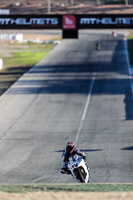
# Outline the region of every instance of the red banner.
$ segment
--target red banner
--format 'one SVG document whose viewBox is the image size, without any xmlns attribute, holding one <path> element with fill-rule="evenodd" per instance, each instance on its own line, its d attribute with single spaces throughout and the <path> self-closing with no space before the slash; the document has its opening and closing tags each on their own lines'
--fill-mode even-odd
<svg viewBox="0 0 133 200">
<path fill-rule="evenodd" d="M 75 16 L 71 15 L 63 15 L 63 29 L 76 29 L 76 20 Z"/>
</svg>

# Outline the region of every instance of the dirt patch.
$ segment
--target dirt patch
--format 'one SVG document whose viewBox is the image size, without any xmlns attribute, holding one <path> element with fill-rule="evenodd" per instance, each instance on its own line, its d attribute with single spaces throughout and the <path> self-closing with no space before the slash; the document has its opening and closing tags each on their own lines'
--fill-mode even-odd
<svg viewBox="0 0 133 200">
<path fill-rule="evenodd" d="M 28 45 L 24 44 L 26 45 L 22 44 L 21 46 L 21 43 L 16 46 L 13 45 L 12 46 L 10 41 L 10 46 L 9 47 L 9 42 L 7 41 L 2 40 L 1 39 L 0 44 L 3 47 L 1 48 L 0 49 L 0 56 L 8 57 L 12 56 L 12 53 L 17 52 L 26 51 L 28 50 Z M 23 39 L 28 41 L 35 40 L 39 39 L 40 41 L 44 41 L 44 42 L 52 40 L 60 40 L 61 38 L 61 36 L 59 35 L 50 35 L 34 34 L 23 34 Z M 8 32 L 7 33 L 8 35 Z"/>
<path fill-rule="evenodd" d="M 12 53 L 17 52 L 19 52 L 23 50 L 24 51 L 26 51 L 28 49 L 28 45 L 25 44 L 25 45 L 18 44 L 17 46 L 12 45 L 12 43 L 11 42 L 5 41 L 0 41 L 0 46 L 2 46 L 2 48 L 0 48 L 0 57 L 1 55 L 5 57 L 9 57 L 12 56 Z M 8 44 L 10 43 L 10 45 Z"/>
<path fill-rule="evenodd" d="M 37 192 L 21 194 L 16 194 L 4 193 L 0 192 L 0 200 L 36 200 L 45 200 L 43 199 L 50 200 L 66 200 L 70 199 L 75 200 L 100 200 L 98 199 L 107 200 L 132 200 L 133 198 L 133 192 L 97 192 Z"/>
</svg>

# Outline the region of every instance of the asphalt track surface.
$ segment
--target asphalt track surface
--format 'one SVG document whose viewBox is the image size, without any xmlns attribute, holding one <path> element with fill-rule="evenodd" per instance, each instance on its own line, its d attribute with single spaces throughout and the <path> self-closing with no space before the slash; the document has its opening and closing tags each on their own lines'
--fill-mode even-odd
<svg viewBox="0 0 133 200">
<path fill-rule="evenodd" d="M 51 51 L 46 58 L 42 59 L 39 63 L 17 81 L 5 94 L 0 97 L 0 183 L 63 183 L 74 182 L 71 176 L 60 174 L 61 162 L 61 153 L 67 141 L 74 141 L 81 150 L 86 153 L 88 163 L 91 170 L 91 174 L 90 183 L 108 183 L 115 182 L 122 183 L 133 183 L 133 102 L 131 88 L 131 80 L 129 75 L 125 47 L 124 36 L 119 34 L 117 39 L 112 38 L 111 34 L 105 33 L 92 33 L 82 32 L 78 40 L 64 40 Z M 97 41 L 101 42 L 101 50 L 96 52 L 95 47 Z"/>
</svg>

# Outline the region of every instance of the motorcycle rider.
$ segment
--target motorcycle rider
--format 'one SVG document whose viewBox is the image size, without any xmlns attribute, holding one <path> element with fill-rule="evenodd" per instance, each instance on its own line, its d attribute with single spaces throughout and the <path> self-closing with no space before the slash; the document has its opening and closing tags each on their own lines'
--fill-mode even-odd
<svg viewBox="0 0 133 200">
<path fill-rule="evenodd" d="M 101 46 L 99 42 L 97 42 L 96 45 L 96 49 L 98 52 L 101 48 Z"/>
<path fill-rule="evenodd" d="M 66 144 L 66 148 L 63 150 L 62 157 L 62 164 L 61 173 L 65 174 L 65 172 L 66 172 L 68 168 L 67 169 L 68 160 L 70 156 L 76 154 L 82 157 L 83 158 L 88 169 L 89 171 L 89 169 L 86 162 L 86 155 L 82 152 L 80 152 L 80 150 L 76 148 L 75 147 L 73 142 L 69 142 Z"/>
<path fill-rule="evenodd" d="M 112 35 L 114 39 L 115 38 L 117 37 L 117 33 L 114 31 L 112 31 Z"/>
</svg>

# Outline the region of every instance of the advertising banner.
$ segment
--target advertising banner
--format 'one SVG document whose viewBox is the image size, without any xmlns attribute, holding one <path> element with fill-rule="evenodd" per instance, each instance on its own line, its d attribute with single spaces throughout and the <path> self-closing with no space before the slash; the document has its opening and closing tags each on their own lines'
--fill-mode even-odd
<svg viewBox="0 0 133 200">
<path fill-rule="evenodd" d="M 80 29 L 124 29 L 132 29 L 133 27 L 133 14 L 131 15 L 108 15 L 104 14 L 106 15 L 76 15 L 77 23 L 77 28 Z"/>
<path fill-rule="evenodd" d="M 92 14 L 88 15 L 54 15 L 50 14 L 52 15 L 0 15 L 0 29 L 59 29 L 68 30 L 89 29 L 132 29 L 133 27 L 133 14 L 119 15 L 106 15 L 108 14 L 96 15 Z"/>
<path fill-rule="evenodd" d="M 0 29 L 62 29 L 62 16 L 60 15 L 7 15 L 0 15 Z"/>
</svg>

